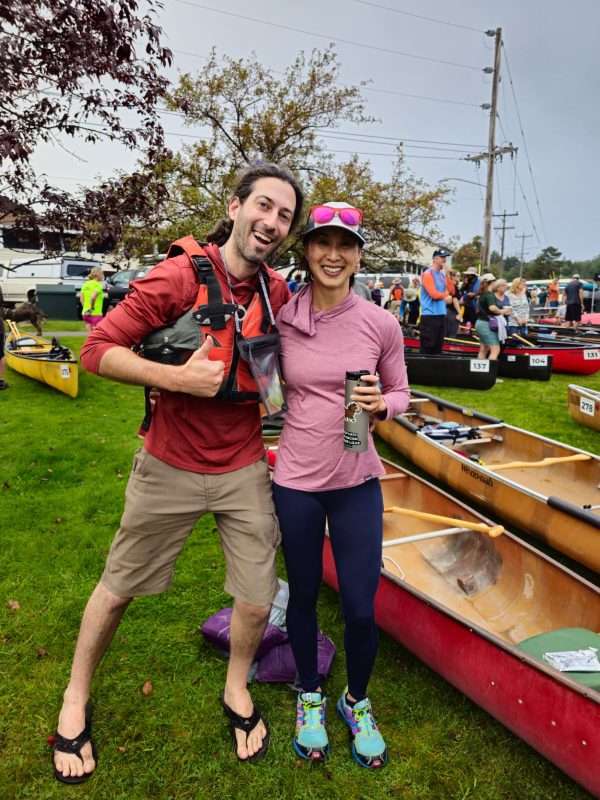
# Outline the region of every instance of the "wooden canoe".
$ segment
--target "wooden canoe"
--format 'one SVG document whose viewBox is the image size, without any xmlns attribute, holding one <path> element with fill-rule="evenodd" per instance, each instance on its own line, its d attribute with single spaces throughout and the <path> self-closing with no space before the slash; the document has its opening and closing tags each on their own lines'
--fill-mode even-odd
<svg viewBox="0 0 600 800">
<path fill-rule="evenodd" d="M 10 323 L 10 332 L 7 338 L 5 351 L 6 363 L 13 370 L 49 386 L 73 398 L 77 397 L 78 391 L 78 364 L 71 351 L 67 348 L 62 346 L 55 340 L 51 342 L 39 336 L 27 335 L 21 335 L 14 323 Z"/>
<path fill-rule="evenodd" d="M 415 350 L 406 348 L 404 353 L 409 383 L 431 386 L 466 388 L 472 389 L 485 390 L 492 388 L 495 384 L 498 371 L 498 361 L 482 360 L 454 354 L 430 355 L 422 354 Z"/>
<path fill-rule="evenodd" d="M 600 672 L 592 676 L 558 672 L 543 660 L 543 652 L 572 648 L 567 642 L 600 644 L 600 590 L 508 532 L 496 538 L 466 531 L 412 543 L 402 543 L 402 538 L 446 527 L 407 516 L 385 513 L 383 567 L 375 603 L 376 620 L 379 626 L 434 670 L 595 796 L 600 796 Z M 487 519 L 429 483 L 388 462 L 382 485 L 385 505 L 433 512 L 461 520 L 493 524 Z M 324 549 L 324 581 L 338 589 L 331 547 L 327 538 Z"/>
<path fill-rule="evenodd" d="M 384 513 L 384 541 L 381 576 L 375 601 L 376 620 L 378 625 L 463 693 L 597 797 L 600 793 L 600 674 L 560 673 L 543 660 L 543 652 L 564 648 L 573 636 L 578 646 L 600 646 L 600 589 L 507 531 L 493 538 L 463 528 L 472 523 L 498 528 L 495 523 L 432 484 L 389 461 L 383 461 L 387 473 L 381 480 L 385 508 L 401 507 L 419 515 Z M 262 422 L 268 461 L 272 466 L 277 456 L 278 425 Z M 323 555 L 324 581 L 338 590 L 332 549 L 326 536 Z M 450 518 L 453 527 L 423 519 L 432 513 Z M 427 539 L 409 542 L 407 538 L 426 535 Z"/>
<path fill-rule="evenodd" d="M 600 392 L 586 387 L 570 384 L 568 387 L 568 406 L 570 415 L 574 420 L 595 430 L 600 431 Z"/>
<path fill-rule="evenodd" d="M 428 473 L 512 524 L 539 537 L 552 547 L 596 571 L 600 571 L 600 457 L 504 423 L 499 420 L 421 392 L 413 392 L 409 411 L 392 420 L 377 423 L 376 432 L 393 447 Z M 458 423 L 473 439 L 433 439 L 432 435 L 446 435 L 442 430 L 436 434 L 430 427 L 428 436 L 423 428 L 427 425 L 434 426 L 440 423 Z"/>
</svg>

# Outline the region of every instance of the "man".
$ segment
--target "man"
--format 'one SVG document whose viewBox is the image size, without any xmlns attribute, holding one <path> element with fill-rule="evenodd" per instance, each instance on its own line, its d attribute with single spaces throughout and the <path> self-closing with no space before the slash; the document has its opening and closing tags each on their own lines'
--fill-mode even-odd
<svg viewBox="0 0 600 800">
<path fill-rule="evenodd" d="M 441 354 L 445 335 L 446 315 L 446 299 L 449 295 L 444 272 L 446 260 L 450 253 L 444 249 L 436 249 L 433 254 L 431 267 L 423 273 L 421 281 L 421 291 L 420 295 L 421 307 L 420 332 L 420 351 L 425 354 Z"/>
<path fill-rule="evenodd" d="M 351 284 L 352 286 L 352 291 L 359 296 L 371 302 L 371 292 L 363 281 L 357 279 L 356 274 Z"/>
<path fill-rule="evenodd" d="M 404 298 L 404 288 L 399 278 L 394 278 L 391 286 L 389 298 L 389 311 L 402 322 L 404 317 L 404 313 L 406 304 Z"/>
<path fill-rule="evenodd" d="M 302 275 L 300 272 L 296 272 L 288 283 L 288 288 L 291 294 L 295 294 L 302 288 L 304 284 L 302 281 Z"/>
<path fill-rule="evenodd" d="M 576 329 L 581 319 L 584 299 L 583 284 L 581 283 L 579 274 L 574 274 L 565 288 L 564 295 L 566 307 L 565 320 L 566 327 L 572 327 Z"/>
<path fill-rule="evenodd" d="M 375 305 L 380 306 L 382 305 L 382 301 L 383 295 L 382 290 L 383 284 L 378 281 L 371 290 L 371 298 Z"/>
<path fill-rule="evenodd" d="M 263 265 L 296 225 L 304 197 L 293 175 L 275 165 L 263 163 L 242 173 L 228 205 L 228 216 L 209 237 L 198 258 L 189 255 L 198 244 L 190 237 L 179 241 L 166 260 L 133 285 L 133 292 L 114 309 L 90 336 L 80 355 L 85 368 L 106 377 L 159 390 L 142 450 L 134 458 L 121 525 L 109 553 L 104 573 L 87 603 L 57 729 L 54 758 L 56 779 L 71 783 L 85 781 L 96 767 L 87 705 L 93 674 L 133 596 L 158 594 L 169 586 L 175 561 L 192 527 L 204 513 L 214 512 L 226 561 L 226 591 L 235 597 L 231 626 L 231 650 L 222 702 L 240 760 L 256 760 L 267 751 L 269 732 L 247 689 L 248 672 L 263 634 L 271 602 L 278 590 L 274 561 L 279 537 L 262 441 L 257 394 L 236 388 L 253 379 L 246 362 L 237 361 L 237 328 L 249 319 L 259 332 L 269 330 L 269 319 L 290 296 L 284 278 Z M 141 343 L 153 332 L 183 321 L 189 319 L 198 341 L 204 332 L 203 344 L 183 363 L 159 363 L 141 358 L 130 348 Z"/>
</svg>

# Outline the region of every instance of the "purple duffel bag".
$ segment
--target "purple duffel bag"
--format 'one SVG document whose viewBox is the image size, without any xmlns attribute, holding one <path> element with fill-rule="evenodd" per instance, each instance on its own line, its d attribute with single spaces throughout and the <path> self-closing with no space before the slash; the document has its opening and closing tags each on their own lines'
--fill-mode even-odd
<svg viewBox="0 0 600 800">
<path fill-rule="evenodd" d="M 290 644 L 287 642 L 276 646 L 265 655 L 259 659 L 255 678 L 257 682 L 272 683 L 294 683 L 297 673 L 295 661 Z M 318 672 L 323 679 L 329 675 L 336 650 L 335 646 L 331 640 L 320 631 L 318 637 Z"/>
<path fill-rule="evenodd" d="M 200 629 L 205 639 L 225 654 L 229 654 L 230 644 L 230 629 L 232 608 L 223 608 L 204 622 Z M 255 658 L 259 660 L 275 648 L 287 641 L 287 634 L 279 628 L 268 623 Z"/>
</svg>

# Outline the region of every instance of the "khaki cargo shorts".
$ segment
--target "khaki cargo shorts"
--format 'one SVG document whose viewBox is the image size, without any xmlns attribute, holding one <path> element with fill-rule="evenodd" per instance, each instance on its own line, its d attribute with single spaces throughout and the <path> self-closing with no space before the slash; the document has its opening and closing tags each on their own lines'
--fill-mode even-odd
<svg viewBox="0 0 600 800">
<path fill-rule="evenodd" d="M 199 474 L 175 468 L 161 461 L 142 449 L 135 456 L 127 487 L 125 505 L 120 527 L 112 544 L 101 581 L 110 591 L 121 598 L 157 594 L 168 588 L 171 583 L 175 562 L 188 536 L 198 519 L 206 513 L 214 513 L 226 564 L 225 591 L 238 599 L 255 605 L 268 606 L 278 591 L 275 560 L 280 534 L 272 499 L 270 479 L 265 459 L 233 472 L 218 474 Z"/>
</svg>

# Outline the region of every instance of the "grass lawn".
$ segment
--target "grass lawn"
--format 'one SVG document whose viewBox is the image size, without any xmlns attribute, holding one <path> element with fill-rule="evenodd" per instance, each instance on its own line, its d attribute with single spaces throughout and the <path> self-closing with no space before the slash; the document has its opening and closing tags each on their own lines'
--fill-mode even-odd
<svg viewBox="0 0 600 800">
<path fill-rule="evenodd" d="M 80 397 L 74 401 L 8 370 L 9 391 L 0 393 L 0 436 L 2 459 L 0 486 L 0 794 L 1 800 L 79 797 L 124 800 L 258 797 L 435 800 L 449 799 L 572 800 L 589 795 L 384 634 L 370 692 L 392 756 L 388 769 L 370 774 L 350 762 L 345 731 L 331 713 L 332 756 L 326 767 L 313 769 L 294 757 L 290 744 L 294 715 L 294 697 L 285 687 L 257 686 L 253 693 L 272 725 L 272 745 L 267 761 L 257 766 L 238 765 L 230 747 L 218 701 L 225 673 L 224 661 L 201 641 L 196 628 L 209 615 L 229 602 L 223 591 L 223 563 L 212 517 L 203 519 L 186 544 L 172 589 L 163 596 L 138 600 L 131 606 L 97 675 L 92 696 L 96 707 L 94 733 L 99 751 L 99 772 L 87 785 L 71 788 L 58 784 L 52 776 L 47 736 L 53 732 L 83 607 L 102 570 L 104 559 L 119 521 L 131 456 L 139 445 L 135 432 L 143 411 L 143 390 L 112 383 L 81 372 Z M 597 452 L 600 435 L 573 423 L 565 410 L 568 376 L 555 376 L 549 384 L 506 380 L 487 393 L 446 390 L 443 395 L 502 417 L 508 421 Z M 320 623 L 341 648 L 327 690 L 334 700 L 344 685 L 341 620 L 337 596 L 324 586 L 320 603 Z M 62 341 L 77 350 L 83 339 L 73 336 Z M 155 690 L 145 697 L 140 688 L 149 679 Z M 600 389 L 600 375 L 584 382 Z"/>
</svg>

